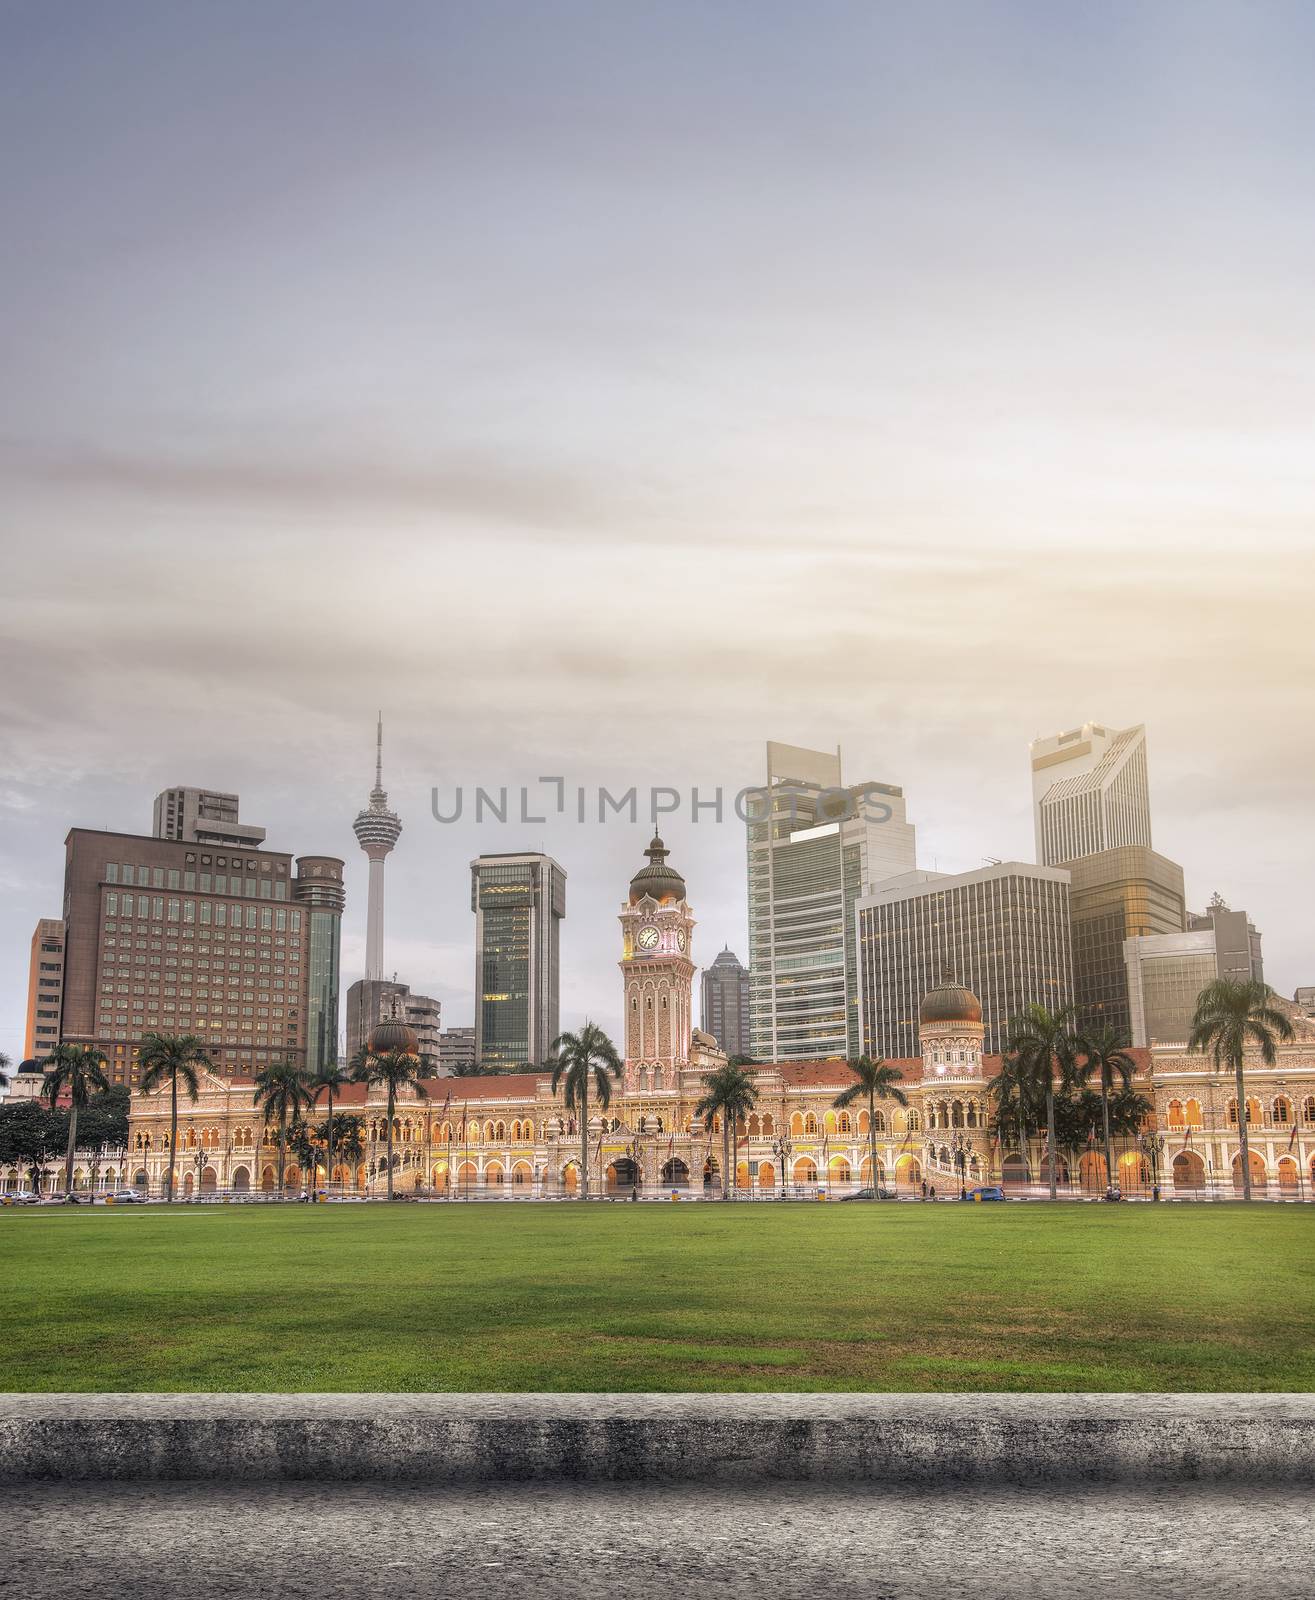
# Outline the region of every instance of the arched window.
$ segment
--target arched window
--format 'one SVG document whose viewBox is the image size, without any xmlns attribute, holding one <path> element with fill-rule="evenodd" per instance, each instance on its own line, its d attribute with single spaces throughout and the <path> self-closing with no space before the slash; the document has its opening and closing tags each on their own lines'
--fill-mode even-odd
<svg viewBox="0 0 1315 1600">
<path fill-rule="evenodd" d="M 796 1112 L 792 1114 L 790 1121 L 790 1131 L 792 1135 L 803 1135 L 805 1127 L 805 1121 L 802 1113 Z"/>
<path fill-rule="evenodd" d="M 816 1118 L 812 1113 L 808 1113 L 804 1119 L 804 1127 L 803 1131 L 806 1136 L 811 1135 L 815 1136 L 818 1130 L 818 1126 Z"/>
<path fill-rule="evenodd" d="M 910 1109 L 907 1114 L 907 1129 L 911 1132 L 917 1132 L 921 1131 L 922 1123 L 921 1115 L 917 1109 Z"/>
<path fill-rule="evenodd" d="M 1281 1095 L 1276 1097 L 1273 1103 L 1273 1125 L 1286 1127 L 1292 1123 L 1292 1102 L 1287 1096 Z"/>
<path fill-rule="evenodd" d="M 1308 1126 L 1315 1125 L 1315 1096 L 1308 1096 L 1303 1100 L 1302 1115 L 1303 1123 Z"/>
<path fill-rule="evenodd" d="M 852 1122 L 848 1112 L 841 1112 L 838 1118 L 837 1123 L 838 1131 L 842 1133 L 852 1133 Z"/>
<path fill-rule="evenodd" d="M 1170 1130 L 1181 1130 L 1186 1126 L 1182 1101 L 1174 1099 L 1169 1102 L 1167 1109 L 1167 1125 Z"/>
<path fill-rule="evenodd" d="M 877 1109 L 872 1119 L 872 1126 L 873 1130 L 879 1133 L 885 1133 L 887 1130 L 887 1123 L 885 1113 Z"/>
<path fill-rule="evenodd" d="M 1263 1108 L 1258 1098 L 1248 1095 L 1246 1103 L 1247 1124 L 1254 1124 L 1258 1126 L 1263 1123 Z"/>
<path fill-rule="evenodd" d="M 761 1124 L 761 1131 L 764 1136 L 768 1136 L 774 1134 L 774 1123 L 772 1115 L 769 1112 L 762 1115 Z"/>
<path fill-rule="evenodd" d="M 1186 1126 L 1190 1128 L 1199 1128 L 1203 1127 L 1202 1110 L 1199 1100 L 1190 1097 L 1184 1108 L 1184 1115 Z"/>
</svg>

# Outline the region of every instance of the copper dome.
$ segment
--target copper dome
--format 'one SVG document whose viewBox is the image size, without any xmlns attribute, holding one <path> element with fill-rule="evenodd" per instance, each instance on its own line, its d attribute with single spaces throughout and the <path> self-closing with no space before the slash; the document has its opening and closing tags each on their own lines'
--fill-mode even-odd
<svg viewBox="0 0 1315 1600">
<path fill-rule="evenodd" d="M 370 1054 L 380 1055 L 396 1051 L 415 1056 L 419 1054 L 418 1039 L 413 1029 L 403 1022 L 394 1019 L 380 1022 L 370 1033 L 367 1047 Z"/>
<path fill-rule="evenodd" d="M 964 1022 L 978 1025 L 982 1022 L 982 1003 L 967 987 L 948 977 L 922 999 L 920 1010 L 920 1024 Z"/>
<path fill-rule="evenodd" d="M 647 895 L 659 902 L 678 902 L 686 898 L 686 885 L 680 873 L 664 864 L 669 853 L 660 837 L 655 835 L 646 851 L 649 863 L 634 875 L 630 884 L 630 903 L 634 904 Z"/>
</svg>

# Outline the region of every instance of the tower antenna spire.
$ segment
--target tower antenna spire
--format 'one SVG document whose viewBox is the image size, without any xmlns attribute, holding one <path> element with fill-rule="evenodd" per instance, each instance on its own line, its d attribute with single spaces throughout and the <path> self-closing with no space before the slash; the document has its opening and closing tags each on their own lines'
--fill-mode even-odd
<svg viewBox="0 0 1315 1600">
<path fill-rule="evenodd" d="M 382 787 L 381 775 L 382 759 L 382 711 L 378 711 L 377 730 L 376 761 L 376 776 L 375 789 L 379 791 Z"/>
</svg>

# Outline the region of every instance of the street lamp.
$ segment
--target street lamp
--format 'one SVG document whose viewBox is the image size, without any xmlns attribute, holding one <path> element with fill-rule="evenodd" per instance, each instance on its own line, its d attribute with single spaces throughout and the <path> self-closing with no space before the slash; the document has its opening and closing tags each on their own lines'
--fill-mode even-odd
<svg viewBox="0 0 1315 1600">
<path fill-rule="evenodd" d="M 1140 1135 L 1139 1145 L 1143 1155 L 1149 1155 L 1152 1168 L 1152 1198 L 1155 1203 L 1160 1200 L 1159 1165 L 1160 1159 L 1165 1147 L 1165 1140 L 1162 1134 L 1145 1132 Z"/>
<path fill-rule="evenodd" d="M 952 1141 L 953 1163 L 959 1174 L 960 1188 L 960 1200 L 966 1200 L 966 1176 L 967 1156 L 969 1145 L 965 1134 L 959 1132 L 954 1134 Z"/>
<path fill-rule="evenodd" d="M 784 1200 L 786 1196 L 786 1172 L 789 1160 L 793 1150 L 793 1143 L 787 1136 L 782 1135 L 773 1140 L 772 1150 L 779 1163 L 781 1174 L 781 1190 L 780 1199 Z"/>
</svg>

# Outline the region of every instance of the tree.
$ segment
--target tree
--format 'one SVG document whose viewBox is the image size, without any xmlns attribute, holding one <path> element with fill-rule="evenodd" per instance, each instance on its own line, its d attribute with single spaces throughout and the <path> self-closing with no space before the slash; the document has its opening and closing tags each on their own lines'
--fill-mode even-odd
<svg viewBox="0 0 1315 1600">
<path fill-rule="evenodd" d="M 1044 1103 L 1030 1069 L 1014 1053 L 1003 1056 L 999 1073 L 991 1082 L 990 1093 L 994 1103 L 993 1126 L 1003 1152 L 1013 1139 L 1017 1141 L 1024 1168 L 1024 1182 L 1031 1182 L 1029 1133 L 1044 1110 Z M 1000 1172 L 1003 1178 L 1003 1153 Z"/>
<path fill-rule="evenodd" d="M 103 1053 L 91 1046 L 61 1043 L 41 1062 L 44 1074 L 41 1092 L 53 1113 L 62 1094 L 68 1096 L 69 1112 L 64 1184 L 65 1196 L 73 1193 L 73 1166 L 79 1113 L 87 1106 L 92 1090 L 102 1093 L 110 1087 L 105 1071 L 109 1061 Z"/>
<path fill-rule="evenodd" d="M 1038 1003 L 1032 1003 L 1010 1023 L 1006 1051 L 1017 1057 L 1019 1066 L 1034 1085 L 1037 1100 L 1044 1091 L 1047 1128 L 1047 1161 L 1050 1198 L 1057 1199 L 1055 1099 L 1056 1078 L 1066 1090 L 1072 1081 L 1076 1044 L 1072 1029 L 1074 1008 L 1070 1005 L 1053 1012 Z"/>
<path fill-rule="evenodd" d="M 60 1149 L 62 1120 L 53 1115 L 37 1100 L 25 1100 L 16 1104 L 0 1107 L 0 1162 L 13 1163 L 27 1169 L 33 1192 L 39 1194 L 41 1189 L 41 1178 L 45 1162 Z"/>
<path fill-rule="evenodd" d="M 845 1109 L 861 1099 L 866 1100 L 869 1113 L 869 1144 L 870 1166 L 874 1197 L 877 1191 L 876 1120 L 876 1104 L 878 1100 L 892 1099 L 903 1108 L 908 1106 L 908 1097 L 899 1086 L 903 1073 L 880 1058 L 874 1059 L 865 1054 L 845 1064 L 857 1080 L 837 1096 L 832 1103 L 834 1109 Z"/>
<path fill-rule="evenodd" d="M 178 1086 L 181 1080 L 192 1104 L 196 1102 L 199 1092 L 198 1070 L 211 1070 L 212 1064 L 200 1039 L 190 1034 L 179 1036 L 147 1031 L 142 1037 L 138 1051 L 141 1070 L 140 1088 L 143 1093 L 153 1093 L 167 1081 L 170 1085 L 171 1111 L 166 1198 L 172 1204 L 177 1161 Z"/>
<path fill-rule="evenodd" d="M 253 1102 L 262 1112 L 266 1126 L 275 1122 L 278 1132 L 277 1191 L 281 1197 L 284 1189 L 288 1132 L 290 1126 L 298 1122 L 303 1112 L 313 1104 L 314 1099 L 307 1074 L 303 1068 L 285 1060 L 273 1063 L 257 1076 Z"/>
<path fill-rule="evenodd" d="M 705 1093 L 695 1107 L 694 1115 L 707 1121 L 719 1115 L 722 1121 L 723 1157 L 722 1200 L 730 1200 L 735 1178 L 731 1148 L 731 1136 L 740 1119 L 748 1114 L 757 1103 L 757 1092 L 751 1075 L 740 1066 L 729 1063 L 704 1076 Z"/>
<path fill-rule="evenodd" d="M 1277 1042 L 1291 1040 L 1295 1034 L 1290 1019 L 1275 1003 L 1277 997 L 1270 986 L 1258 980 L 1218 979 L 1207 986 L 1198 997 L 1188 1047 L 1190 1052 L 1210 1052 L 1218 1070 L 1231 1069 L 1234 1075 L 1238 1113 L 1239 1148 L 1244 1200 L 1252 1199 L 1244 1071 L 1244 1055 L 1248 1043 L 1255 1044 L 1266 1067 L 1275 1064 Z"/>
<path fill-rule="evenodd" d="M 565 1032 L 553 1041 L 551 1089 L 554 1094 L 563 1083 L 566 1110 L 578 1110 L 581 1135 L 581 1198 L 589 1199 L 588 1124 L 588 1103 L 591 1078 L 602 1110 L 606 1110 L 610 1103 L 613 1082 L 621 1078 L 623 1067 L 615 1047 L 606 1033 L 587 1019 L 578 1033 Z"/>
<path fill-rule="evenodd" d="M 335 1135 L 334 1100 L 336 1093 L 352 1081 L 351 1075 L 336 1058 L 322 1063 L 310 1079 L 310 1086 L 313 1102 L 317 1104 L 322 1094 L 327 1098 L 327 1154 L 326 1179 L 331 1186 L 334 1167 Z"/>
<path fill-rule="evenodd" d="M 1119 1088 L 1128 1090 L 1135 1072 L 1135 1063 L 1127 1051 L 1127 1040 L 1107 1025 L 1100 1029 L 1081 1035 L 1076 1043 L 1082 1059 L 1076 1073 L 1077 1082 L 1086 1083 L 1094 1076 L 1098 1076 L 1101 1107 L 1107 1186 L 1114 1182 L 1114 1169 L 1111 1134 L 1110 1103 L 1117 1079 Z"/>
<path fill-rule="evenodd" d="M 0 1051 L 0 1088 L 8 1087 L 9 1081 L 8 1070 L 11 1065 L 11 1058 L 6 1054 Z"/>
<path fill-rule="evenodd" d="M 386 1141 L 387 1173 L 387 1198 L 392 1201 L 394 1184 L 393 1149 L 395 1109 L 399 1091 L 410 1088 L 421 1100 L 429 1097 L 422 1078 L 424 1069 L 419 1057 L 402 1050 L 390 1050 L 375 1054 L 367 1049 L 361 1052 L 353 1063 L 353 1078 L 368 1085 L 383 1084 L 387 1091 L 387 1118 Z"/>
</svg>

